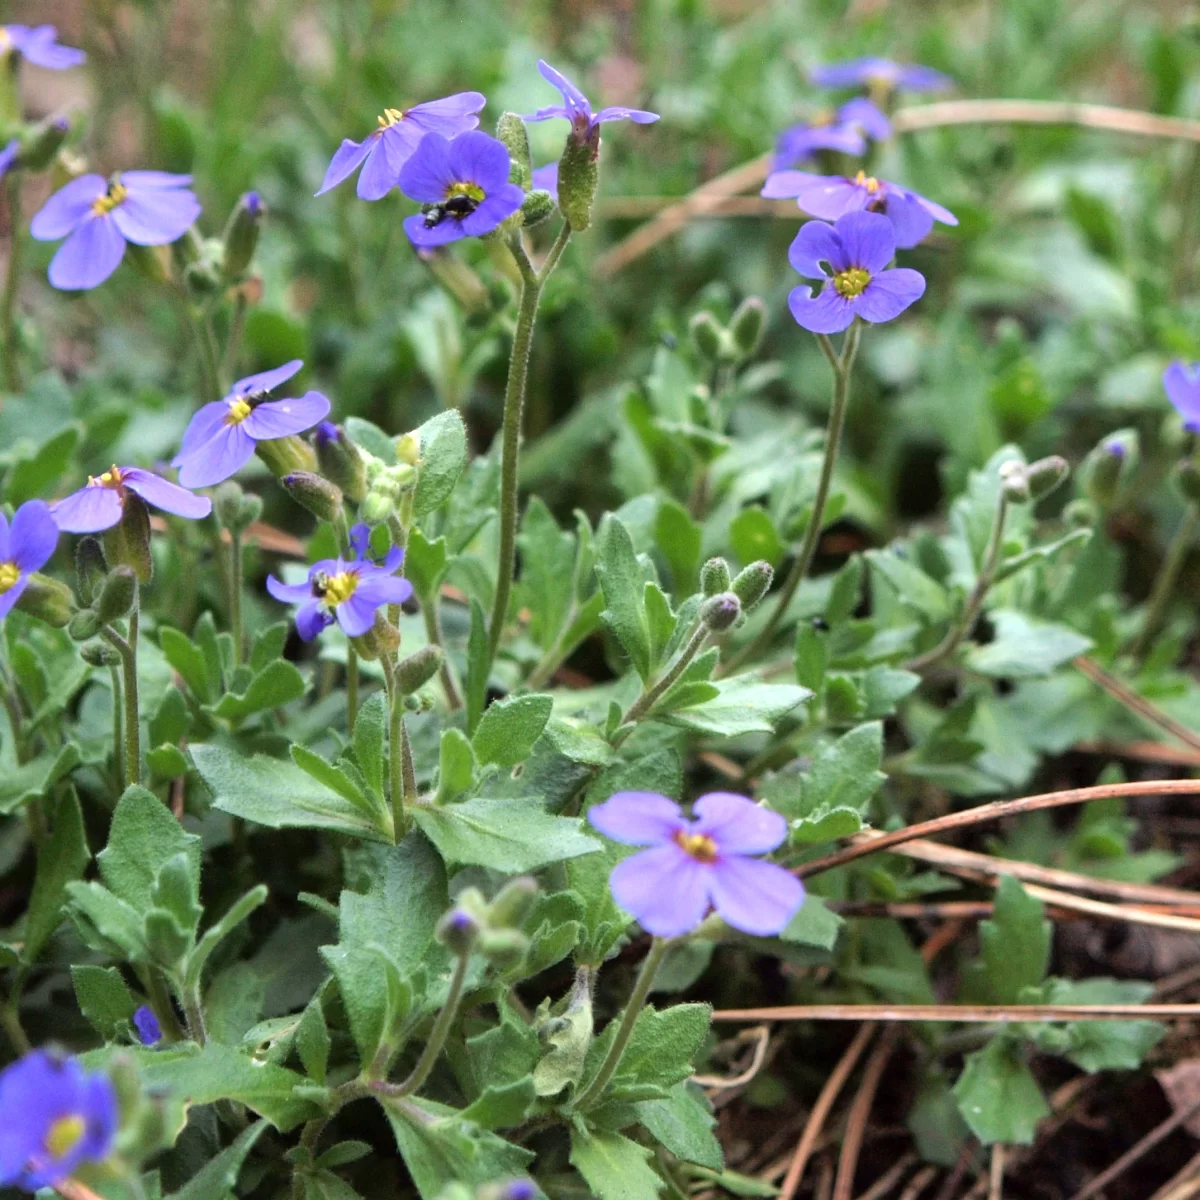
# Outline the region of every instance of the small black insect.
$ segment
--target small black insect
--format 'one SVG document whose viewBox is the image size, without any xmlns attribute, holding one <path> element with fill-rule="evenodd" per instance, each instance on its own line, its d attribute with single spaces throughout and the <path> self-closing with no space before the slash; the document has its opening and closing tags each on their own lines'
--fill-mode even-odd
<svg viewBox="0 0 1200 1200">
<path fill-rule="evenodd" d="M 811 619 L 810 625 L 813 629 L 819 632 L 824 632 L 828 631 L 830 627 L 827 621 L 821 616 L 816 616 Z"/>
<path fill-rule="evenodd" d="M 329 576 L 323 572 L 315 572 L 310 581 L 310 590 L 315 599 L 323 599 L 329 583 Z"/>
<path fill-rule="evenodd" d="M 436 227 L 447 217 L 452 216 L 461 219 L 473 213 L 478 206 L 479 201 L 468 195 L 460 194 L 451 197 L 443 203 L 431 206 L 424 216 L 424 225 L 427 229 Z"/>
<path fill-rule="evenodd" d="M 429 229 L 434 228 L 441 222 L 445 215 L 445 211 L 443 205 L 433 205 L 424 213 L 424 228 Z"/>
</svg>

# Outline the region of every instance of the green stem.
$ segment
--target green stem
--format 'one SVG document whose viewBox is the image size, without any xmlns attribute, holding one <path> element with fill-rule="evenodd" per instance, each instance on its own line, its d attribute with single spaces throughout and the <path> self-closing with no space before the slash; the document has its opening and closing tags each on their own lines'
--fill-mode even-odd
<svg viewBox="0 0 1200 1200">
<path fill-rule="evenodd" d="M 347 710 L 348 728 L 353 731 L 357 718 L 359 706 L 359 683 L 358 654 L 353 645 L 349 644 L 347 650 L 346 672 Z"/>
<path fill-rule="evenodd" d="M 668 939 L 654 938 L 643 962 L 632 992 L 620 1020 L 616 1035 L 606 1056 L 595 1075 L 575 1101 L 573 1107 L 579 1111 L 584 1111 L 599 1099 L 618 1067 L 632 1034 L 639 1015 L 644 1007 L 659 966 L 670 944 Z"/>
<path fill-rule="evenodd" d="M 703 647 L 709 636 L 710 631 L 707 625 L 698 622 L 674 662 L 665 674 L 651 686 L 646 687 L 622 717 L 621 728 L 632 725 L 648 714 L 656 703 L 677 681 Z"/>
<path fill-rule="evenodd" d="M 800 584 L 810 569 L 822 532 L 824 516 L 840 446 L 848 406 L 851 376 L 859 340 L 860 325 L 856 321 L 846 333 L 841 357 L 835 353 L 827 336 L 818 334 L 818 341 L 833 370 L 833 395 L 828 421 L 824 454 L 810 518 L 803 542 L 768 620 L 753 639 L 729 661 L 720 674 L 728 674 L 760 652 L 768 643 L 787 612 Z"/>
<path fill-rule="evenodd" d="M 0 1009 L 0 1023 L 13 1048 L 19 1056 L 31 1051 L 31 1044 L 22 1026 L 19 1015 L 19 992 L 14 990 L 13 994 L 5 999 L 3 1005 Z"/>
<path fill-rule="evenodd" d="M 112 692 L 113 741 L 114 767 L 118 788 L 120 788 L 125 777 L 123 731 L 123 706 L 121 676 L 118 666 L 114 664 L 109 668 Z"/>
<path fill-rule="evenodd" d="M 432 1071 L 443 1049 L 457 1014 L 464 990 L 470 954 L 466 952 L 459 954 L 446 1002 L 438 1015 L 418 1061 L 407 1078 L 397 1086 L 386 1088 L 386 1094 L 397 1099 L 415 1093 L 424 1085 Z"/>
<path fill-rule="evenodd" d="M 918 673 L 926 671 L 953 653 L 969 633 L 979 615 L 988 592 L 992 586 L 1000 560 L 1008 508 L 1008 501 L 1002 489 L 981 569 L 959 620 L 953 625 L 939 644 L 905 664 L 904 669 Z"/>
<path fill-rule="evenodd" d="M 379 659 L 384 671 L 389 707 L 388 793 L 393 820 L 395 842 L 399 843 L 407 833 L 408 819 L 405 807 L 404 752 L 405 733 L 403 719 L 404 707 L 394 663 L 386 650 Z"/>
<path fill-rule="evenodd" d="M 1200 505 L 1192 501 L 1188 506 L 1169 547 L 1152 589 L 1139 632 L 1129 650 L 1134 658 L 1140 661 L 1145 655 L 1151 640 L 1163 620 L 1186 556 L 1200 523 Z"/>
<path fill-rule="evenodd" d="M 21 174 L 17 172 L 9 175 L 6 186 L 10 229 L 9 250 L 3 292 L 0 296 L 0 334 L 3 340 L 3 378 L 5 390 L 14 393 L 20 391 L 22 386 L 19 364 L 19 341 L 16 323 L 16 304 L 21 268 L 22 230 L 22 211 L 20 187 Z"/>
<path fill-rule="evenodd" d="M 10 727 L 14 748 L 14 755 L 17 765 L 23 764 L 28 756 L 23 734 L 24 720 L 20 699 L 14 681 L 0 662 L 0 691 Z"/>
<path fill-rule="evenodd" d="M 184 1010 L 187 1027 L 188 1036 L 199 1045 L 204 1046 L 207 1036 L 199 985 L 192 987 L 186 987 L 181 989 L 180 997 Z"/>
<path fill-rule="evenodd" d="M 186 294 L 180 290 L 175 293 L 186 320 L 191 329 L 199 354 L 202 377 L 206 394 L 212 399 L 216 399 L 225 394 L 220 384 L 220 374 L 211 337 L 211 332 L 206 323 L 202 324 Z"/>
<path fill-rule="evenodd" d="M 168 1042 L 179 1042 L 183 1035 L 177 1017 L 175 1008 L 160 972 L 157 967 L 148 967 L 137 972 L 145 990 L 152 1009 L 163 1032 L 164 1040 Z"/>
<path fill-rule="evenodd" d="M 124 712 L 125 779 L 126 787 L 141 783 L 140 731 L 137 668 L 138 611 L 136 604 L 129 616 L 128 639 L 124 638 L 111 627 L 107 627 L 101 631 L 101 636 L 118 650 L 122 661 Z"/>
<path fill-rule="evenodd" d="M 243 567 L 243 548 L 241 532 L 235 529 L 230 529 L 230 564 L 229 595 L 230 622 L 233 641 L 233 662 L 235 667 L 243 663 L 244 653 L 244 643 L 242 597 Z"/>
<path fill-rule="evenodd" d="M 445 652 L 444 638 L 438 606 L 438 597 L 436 594 L 423 598 L 421 605 L 428 642 L 442 649 L 443 659 L 438 673 L 451 711 L 455 711 L 463 707 L 463 703 L 448 656 Z"/>
</svg>

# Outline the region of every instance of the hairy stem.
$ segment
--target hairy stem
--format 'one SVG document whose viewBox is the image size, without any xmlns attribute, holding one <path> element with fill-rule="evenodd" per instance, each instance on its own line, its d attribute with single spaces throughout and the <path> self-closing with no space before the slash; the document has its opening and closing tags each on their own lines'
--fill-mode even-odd
<svg viewBox="0 0 1200 1200">
<path fill-rule="evenodd" d="M 243 562 L 243 546 L 241 532 L 235 529 L 230 529 L 230 557 L 229 602 L 231 633 L 233 640 L 233 662 L 235 667 L 242 664 L 244 656 L 244 642 L 242 600 Z"/>
<path fill-rule="evenodd" d="M 126 787 L 141 783 L 140 729 L 137 669 L 138 609 L 136 603 L 128 618 L 128 638 L 124 638 L 111 627 L 107 627 L 101 631 L 101 636 L 119 652 L 122 663 L 124 715 L 124 762 Z"/>
<path fill-rule="evenodd" d="M 1136 660 L 1144 659 L 1150 642 L 1163 620 L 1186 556 L 1200 523 L 1200 505 L 1192 501 L 1188 506 L 1169 547 L 1150 594 L 1140 629 L 1129 650 Z"/>
<path fill-rule="evenodd" d="M 404 706 L 394 663 L 386 650 L 379 658 L 384 671 L 389 710 L 388 792 L 393 821 L 395 842 L 400 842 L 407 833 L 408 821 L 405 804 L 405 793 L 404 746 L 406 739 L 403 720 Z"/>
<path fill-rule="evenodd" d="M 464 989 L 470 953 L 464 952 L 459 954 L 446 1002 L 438 1015 L 418 1061 L 407 1078 L 393 1089 L 387 1088 L 387 1094 L 395 1098 L 403 1097 L 414 1093 L 422 1087 L 429 1077 L 444 1046 L 458 1012 Z"/>
<path fill-rule="evenodd" d="M 646 687 L 622 717 L 621 727 L 631 726 L 648 714 L 655 704 L 677 681 L 703 647 L 708 638 L 710 630 L 703 622 L 697 622 L 690 634 L 687 641 L 666 673 L 652 685 Z"/>
<path fill-rule="evenodd" d="M 438 607 L 438 598 L 436 593 L 421 604 L 428 642 L 443 650 L 443 659 L 438 672 L 451 712 L 463 708 L 463 701 L 448 656 L 445 652 L 444 637 Z"/>
<path fill-rule="evenodd" d="M 121 675 L 118 666 L 115 664 L 110 667 L 110 676 L 112 695 L 112 707 L 114 770 L 119 788 L 125 778 L 123 730 L 123 707 Z"/>
<path fill-rule="evenodd" d="M 16 323 L 16 302 L 21 270 L 22 224 L 22 209 L 20 187 L 21 173 L 11 173 L 6 181 L 9 223 L 9 249 L 3 291 L 0 295 L 0 335 L 3 345 L 3 382 L 5 390 L 14 393 L 20 391 L 22 386 L 19 361 L 19 341 Z"/>
<path fill-rule="evenodd" d="M 347 712 L 348 728 L 353 731 L 357 718 L 359 706 L 359 684 L 358 653 L 351 643 L 347 648 L 346 670 Z"/>
</svg>

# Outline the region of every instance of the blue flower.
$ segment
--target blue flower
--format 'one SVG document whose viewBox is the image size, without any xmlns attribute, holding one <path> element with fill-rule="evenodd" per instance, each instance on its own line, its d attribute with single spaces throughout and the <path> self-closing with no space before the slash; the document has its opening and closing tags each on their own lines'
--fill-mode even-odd
<svg viewBox="0 0 1200 1200">
<path fill-rule="evenodd" d="M 0 25 L 0 58 L 13 51 L 28 61 L 44 68 L 58 70 L 74 67 L 86 62 L 86 54 L 81 50 L 57 44 L 57 29 L 52 25 L 31 26 L 20 24 Z"/>
<path fill-rule="evenodd" d="M 152 1047 L 162 1041 L 162 1030 L 157 1018 L 152 1009 L 146 1005 L 142 1005 L 135 1012 L 132 1019 L 138 1038 L 142 1045 Z"/>
<path fill-rule="evenodd" d="M 56 547 L 59 531 L 48 506 L 42 500 L 32 500 L 20 505 L 10 525 L 4 514 L 0 512 L 0 619 L 6 616 L 17 603 L 28 584 L 30 574 L 41 569 L 52 556 Z"/>
<path fill-rule="evenodd" d="M 785 130 L 777 139 L 774 166 L 776 170 L 809 160 L 818 150 L 833 150 L 857 156 L 865 152 L 867 139 L 884 140 L 891 136 L 891 122 L 878 107 L 865 97 L 857 97 L 844 104 L 834 112 L 829 112 Z"/>
<path fill-rule="evenodd" d="M 809 77 L 814 85 L 833 88 L 844 88 L 860 86 L 920 92 L 934 92 L 951 89 L 954 81 L 948 76 L 927 66 L 902 64 L 880 57 L 865 57 L 839 63 L 820 65 L 809 71 Z"/>
<path fill-rule="evenodd" d="M 1171 363 L 1164 372 L 1162 380 L 1165 391 L 1171 403 L 1183 419 L 1184 428 L 1191 432 L 1200 433 L 1200 363 L 1188 365 L 1178 360 Z"/>
<path fill-rule="evenodd" d="M 523 118 L 529 121 L 539 121 L 562 117 L 572 122 L 573 136 L 581 141 L 589 139 L 601 123 L 620 120 L 630 120 L 641 125 L 659 121 L 659 115 L 652 112 L 620 106 L 610 106 L 594 112 L 586 96 L 562 74 L 543 60 L 539 60 L 538 69 L 542 76 L 561 92 L 562 104 L 542 108 Z"/>
<path fill-rule="evenodd" d="M 114 1141 L 118 1116 L 117 1097 L 107 1076 L 87 1073 L 75 1059 L 56 1057 L 42 1050 L 30 1052 L 0 1073 L 0 1186 L 15 1186 L 31 1192 L 60 1183 L 83 1162 L 101 1160 L 107 1156 Z"/>
</svg>

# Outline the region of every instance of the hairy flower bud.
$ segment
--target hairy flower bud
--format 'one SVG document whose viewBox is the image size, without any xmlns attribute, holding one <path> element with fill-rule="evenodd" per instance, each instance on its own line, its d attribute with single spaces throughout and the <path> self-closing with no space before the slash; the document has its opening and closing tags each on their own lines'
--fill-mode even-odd
<svg viewBox="0 0 1200 1200">
<path fill-rule="evenodd" d="M 1031 493 L 1025 465 L 1014 461 L 1002 465 L 999 472 L 1002 491 L 1005 498 L 1009 503 L 1019 504 L 1029 502 L 1031 498 Z"/>
<path fill-rule="evenodd" d="M 749 611 L 760 602 L 770 589 L 774 574 L 773 568 L 764 560 L 759 560 L 745 567 L 733 581 L 731 590 L 738 597 L 744 611 Z"/>
<path fill-rule="evenodd" d="M 1081 497 L 1077 497 L 1068 503 L 1063 510 L 1063 520 L 1071 529 L 1092 528 L 1097 524 L 1098 516 L 1095 505 L 1091 500 Z"/>
<path fill-rule="evenodd" d="M 88 643 L 80 647 L 79 652 L 82 659 L 91 666 L 98 667 L 110 667 L 119 665 L 121 661 L 120 654 L 116 649 L 106 643 L 97 641 Z M 74 637 L 69 624 L 68 631 Z"/>
<path fill-rule="evenodd" d="M 727 332 L 719 323 L 710 311 L 704 310 L 694 314 L 688 324 L 689 335 L 695 347 L 704 358 L 710 361 L 716 361 L 724 356 Z"/>
<path fill-rule="evenodd" d="M 529 192 L 521 208 L 521 214 L 523 226 L 529 228 L 549 218 L 554 212 L 556 207 L 552 196 L 547 191 L 539 189 Z"/>
<path fill-rule="evenodd" d="M 124 565 L 132 568 L 140 584 L 149 584 L 153 575 L 153 563 L 151 551 L 151 525 L 149 511 L 146 505 L 138 495 L 127 491 L 123 501 L 123 515 L 119 522 L 104 533 L 103 542 L 105 559 L 113 566 Z"/>
<path fill-rule="evenodd" d="M 523 923 L 540 891 L 537 881 L 530 876 L 519 876 L 506 883 L 492 901 L 488 910 L 489 922 L 493 928 L 517 928 Z"/>
<path fill-rule="evenodd" d="M 121 565 L 116 567 L 110 572 L 103 585 L 96 606 L 96 613 L 101 623 L 106 625 L 123 618 L 130 612 L 137 600 L 138 584 L 133 569 L 128 566 Z"/>
<path fill-rule="evenodd" d="M 766 308 L 764 301 L 760 297 L 751 296 L 745 298 L 733 315 L 729 328 L 732 339 L 740 357 L 747 358 L 753 355 L 760 347 L 765 330 Z"/>
<path fill-rule="evenodd" d="M 1139 452 L 1139 441 L 1136 431 L 1128 429 L 1118 431 L 1101 440 L 1085 459 L 1078 475 L 1085 495 L 1096 504 L 1102 507 L 1110 506 L 1116 499 L 1123 486 L 1136 471 Z"/>
<path fill-rule="evenodd" d="M 35 572 L 29 575 L 27 584 L 16 604 L 17 609 L 53 627 L 62 628 L 70 621 L 73 596 L 71 589 L 61 582 Z"/>
<path fill-rule="evenodd" d="M 242 196 L 233 210 L 224 230 L 222 264 L 224 281 L 235 282 L 244 277 L 252 261 L 257 245 L 260 229 L 267 210 L 256 190 Z"/>
<path fill-rule="evenodd" d="M 400 436 L 395 439 L 395 446 L 398 463 L 412 467 L 419 466 L 421 451 L 421 441 L 419 431 L 411 431 Z"/>
<path fill-rule="evenodd" d="M 509 150 L 510 160 L 510 170 L 509 181 L 525 189 L 529 188 L 532 176 L 531 155 L 527 130 L 523 119 L 516 113 L 506 111 L 501 114 L 496 126 L 496 138 Z"/>
<path fill-rule="evenodd" d="M 501 969 L 513 966 L 519 962 L 528 952 L 530 944 L 528 937 L 516 929 L 484 929 L 480 936 L 478 948 L 491 964 Z"/>
<path fill-rule="evenodd" d="M 80 538 L 75 548 L 75 562 L 78 594 L 83 604 L 91 604 L 107 577 L 108 569 L 100 540 L 91 535 Z"/>
<path fill-rule="evenodd" d="M 731 592 L 724 592 L 708 598 L 701 606 L 699 612 L 700 620 L 711 630 L 715 632 L 724 631 L 732 627 L 741 615 L 741 604 L 738 596 Z"/>
<path fill-rule="evenodd" d="M 262 500 L 257 496 L 246 493 L 235 480 L 227 480 L 216 489 L 214 497 L 213 508 L 220 525 L 234 534 L 240 535 L 260 516 L 262 508 Z"/>
<path fill-rule="evenodd" d="M 360 503 L 366 493 L 366 470 L 364 457 L 358 446 L 346 434 L 342 428 L 330 422 L 322 422 L 317 428 L 314 435 L 314 444 L 321 473 L 341 490 L 354 503 Z"/>
<path fill-rule="evenodd" d="M 573 232 L 583 232 L 591 224 L 591 210 L 598 187 L 598 161 L 600 138 L 599 125 L 582 134 L 573 127 L 559 164 L 558 181 L 559 207 Z"/>
<path fill-rule="evenodd" d="M 722 557 L 715 557 L 706 561 L 701 569 L 700 578 L 702 592 L 706 596 L 714 596 L 722 592 L 727 592 L 731 586 L 731 573 L 727 562 Z"/>
<path fill-rule="evenodd" d="M 1026 467 L 1025 474 L 1031 495 L 1034 500 L 1040 500 L 1052 492 L 1069 476 L 1070 468 L 1066 459 L 1058 455 L 1053 455 L 1035 461 Z"/>
<path fill-rule="evenodd" d="M 294 435 L 282 438 L 256 442 L 256 454 L 278 478 L 299 471 L 316 471 L 316 456 L 311 446 L 299 437 Z"/>
<path fill-rule="evenodd" d="M 460 954 L 469 953 L 479 938 L 481 931 L 481 925 L 478 919 L 460 904 L 444 915 L 438 923 L 436 930 L 436 939 L 455 953 Z"/>
<path fill-rule="evenodd" d="M 295 501 L 319 519 L 332 522 L 337 520 L 343 510 L 343 495 L 340 488 L 320 475 L 301 471 L 286 475 L 280 481 L 282 486 Z"/>
<path fill-rule="evenodd" d="M 85 608 L 77 611 L 71 615 L 67 625 L 67 633 L 74 641 L 85 642 L 98 635 L 103 625 L 99 615 L 96 611 L 90 608 Z"/>
<path fill-rule="evenodd" d="M 126 244 L 124 261 L 148 281 L 157 285 L 167 282 L 171 277 L 171 248 L 164 246 L 143 246 L 131 242 Z"/>
<path fill-rule="evenodd" d="M 441 666 L 444 656 L 440 647 L 435 645 L 426 645 L 398 663 L 396 667 L 396 678 L 398 687 L 403 694 L 410 694 L 416 692 L 436 674 Z"/>
</svg>

